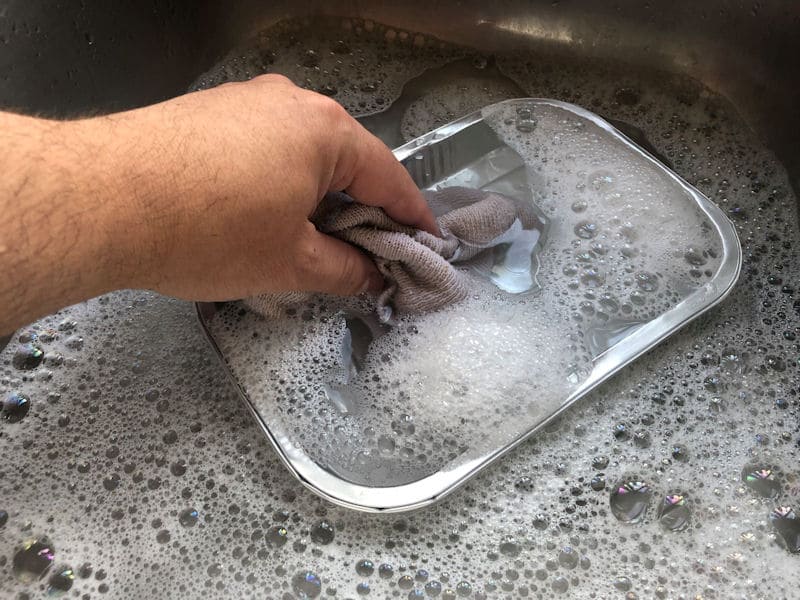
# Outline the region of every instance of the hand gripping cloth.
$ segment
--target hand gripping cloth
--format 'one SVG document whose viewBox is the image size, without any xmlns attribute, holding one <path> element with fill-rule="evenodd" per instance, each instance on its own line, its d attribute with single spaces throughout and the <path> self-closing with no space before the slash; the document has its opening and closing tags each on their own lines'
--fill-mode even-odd
<svg viewBox="0 0 800 600">
<path fill-rule="evenodd" d="M 461 187 L 450 187 L 423 193 L 438 218 L 441 237 L 397 223 L 380 208 L 360 204 L 344 194 L 328 194 L 311 218 L 318 230 L 356 246 L 373 259 L 386 281 L 386 286 L 377 298 L 377 312 L 382 321 L 388 321 L 393 314 L 420 313 L 437 310 L 460 301 L 467 296 L 469 276 L 454 265 L 471 261 L 490 248 L 509 242 L 522 231 L 543 228 L 532 206 L 500 194 Z M 245 300 L 247 306 L 268 318 L 279 318 L 286 310 L 309 299 L 312 294 L 303 292 L 262 294 Z"/>
</svg>

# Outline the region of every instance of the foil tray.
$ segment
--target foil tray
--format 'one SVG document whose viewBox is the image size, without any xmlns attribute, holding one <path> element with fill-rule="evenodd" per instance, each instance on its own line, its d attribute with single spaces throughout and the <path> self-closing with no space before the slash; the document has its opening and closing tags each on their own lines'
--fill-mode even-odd
<svg viewBox="0 0 800 600">
<path fill-rule="evenodd" d="M 534 414 L 521 410 L 510 436 L 502 437 L 493 448 L 491 434 L 473 449 L 470 434 L 463 436 L 466 451 L 440 464 L 430 465 L 417 476 L 402 476 L 393 481 L 391 468 L 379 483 L 370 483 L 369 472 L 362 477 L 345 474 L 308 452 L 270 408 L 269 386 L 253 380 L 251 367 L 259 358 L 248 352 L 249 339 L 231 338 L 230 317 L 245 313 L 239 303 L 197 303 L 196 310 L 203 330 L 220 357 L 243 400 L 291 473 L 310 490 L 338 505 L 366 512 L 400 512 L 424 507 L 445 497 L 480 471 L 542 428 L 611 376 L 722 300 L 734 286 L 741 268 L 742 252 L 733 224 L 715 204 L 607 122 L 581 107 L 553 100 L 525 98 L 501 102 L 436 129 L 393 150 L 421 189 L 457 185 L 494 190 L 536 203 L 550 204 L 550 214 L 544 215 L 556 225 L 577 218 L 568 198 L 548 199 L 548 182 L 571 177 L 581 182 L 592 175 L 572 172 L 563 162 L 574 159 L 576 153 L 586 153 L 591 166 L 601 169 L 593 181 L 602 192 L 603 154 L 593 156 L 592 144 L 569 151 L 571 139 L 602 141 L 623 164 L 634 164 L 643 179 L 641 187 L 626 173 L 627 190 L 646 190 L 647 179 L 668 187 L 692 214 L 683 227 L 697 226 L 709 249 L 702 268 L 687 266 L 686 282 L 681 275 L 673 283 L 680 296 L 665 310 L 645 320 L 610 319 L 617 325 L 587 330 L 585 337 L 592 357 L 588 368 L 575 374 L 571 390 L 544 412 Z M 666 215 L 653 231 L 666 234 L 674 219 Z M 381 471 L 380 462 L 370 468 Z M 246 365 L 250 376 L 242 377 Z M 266 320 L 258 327 L 270 327 Z"/>
</svg>

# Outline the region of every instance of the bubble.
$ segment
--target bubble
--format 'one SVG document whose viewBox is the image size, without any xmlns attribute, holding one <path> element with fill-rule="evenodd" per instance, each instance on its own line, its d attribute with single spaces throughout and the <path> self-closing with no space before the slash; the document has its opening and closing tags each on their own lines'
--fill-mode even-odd
<svg viewBox="0 0 800 600">
<path fill-rule="evenodd" d="M 622 591 L 628 591 L 632 588 L 632 584 L 629 578 L 622 576 L 624 577 L 619 577 L 614 580 L 613 585 L 616 589 Z"/>
<path fill-rule="evenodd" d="M 374 571 L 374 565 L 371 560 L 363 559 L 356 563 L 355 569 L 358 574 L 365 577 L 368 577 L 372 575 Z"/>
<path fill-rule="evenodd" d="M 766 367 L 774 371 L 781 372 L 786 371 L 786 363 L 781 357 L 772 355 L 767 355 L 765 358 L 765 363 Z"/>
<path fill-rule="evenodd" d="M 624 423 L 618 423 L 614 425 L 612 432 L 615 438 L 622 441 L 626 440 L 630 437 L 630 433 L 627 427 Z"/>
<path fill-rule="evenodd" d="M 707 264 L 708 260 L 704 253 L 698 249 L 693 247 L 688 247 L 684 254 L 684 258 L 686 262 L 690 265 L 695 266 L 702 266 Z"/>
<path fill-rule="evenodd" d="M 23 545 L 14 555 L 12 563 L 12 570 L 17 580 L 23 583 L 31 583 L 41 578 L 52 566 L 55 554 L 55 550 L 51 543 L 45 538 L 28 540 Z"/>
<path fill-rule="evenodd" d="M 556 576 L 551 583 L 551 586 L 554 591 L 558 593 L 566 593 L 569 587 L 569 582 L 565 577 L 561 576 Z"/>
<path fill-rule="evenodd" d="M 457 595 L 464 597 L 472 595 L 472 588 L 471 584 L 465 581 L 457 583 L 455 591 Z"/>
<path fill-rule="evenodd" d="M 601 491 L 605 489 L 606 485 L 606 480 L 605 476 L 601 474 L 593 477 L 590 482 L 590 486 L 593 491 Z"/>
<path fill-rule="evenodd" d="M 791 553 L 800 553 L 800 522 L 793 508 L 786 506 L 778 506 L 770 514 L 769 519 L 770 523 L 777 535 L 778 541 Z"/>
<path fill-rule="evenodd" d="M 504 539 L 499 546 L 499 550 L 501 554 L 514 558 L 518 556 L 521 552 L 521 548 L 519 544 L 516 539 L 508 537 Z"/>
<path fill-rule="evenodd" d="M 647 448 L 651 446 L 651 441 L 649 433 L 645 431 L 637 431 L 633 437 L 633 441 L 636 446 L 640 448 Z"/>
<path fill-rule="evenodd" d="M 593 239 L 599 234 L 599 228 L 596 223 L 589 221 L 582 221 L 575 225 L 574 230 L 575 235 L 582 239 Z"/>
<path fill-rule="evenodd" d="M 626 523 L 637 523 L 644 517 L 652 494 L 650 487 L 644 482 L 637 480 L 628 480 L 620 483 L 614 486 L 610 496 L 610 507 L 613 515 L 620 521 Z"/>
<path fill-rule="evenodd" d="M 675 445 L 672 447 L 671 454 L 672 458 L 679 461 L 686 461 L 689 455 L 687 448 L 683 445 Z"/>
<path fill-rule="evenodd" d="M 561 566 L 567 569 L 574 569 L 579 564 L 579 555 L 572 547 L 566 546 L 559 552 L 558 561 Z"/>
<path fill-rule="evenodd" d="M 185 508 L 179 515 L 179 523 L 184 527 L 189 528 L 194 527 L 197 523 L 199 519 L 199 514 L 197 510 L 193 508 Z"/>
<path fill-rule="evenodd" d="M 294 575 L 292 579 L 292 587 L 294 591 L 301 599 L 314 598 L 318 597 L 321 592 L 321 580 L 317 575 L 310 571 L 304 571 Z"/>
<path fill-rule="evenodd" d="M 382 563 L 384 564 L 379 565 L 378 572 L 380 578 L 385 579 L 391 579 L 394 574 L 394 569 L 392 565 L 387 563 Z"/>
<path fill-rule="evenodd" d="M 369 594 L 371 590 L 368 582 L 361 582 L 357 584 L 356 589 L 357 594 L 364 596 Z"/>
<path fill-rule="evenodd" d="M 658 290 L 659 286 L 658 277 L 654 274 L 645 271 L 641 271 L 636 273 L 635 277 L 637 286 L 642 290 L 646 292 L 654 292 Z"/>
<path fill-rule="evenodd" d="M 61 567 L 49 578 L 47 591 L 48 595 L 55 596 L 59 596 L 64 594 L 72 588 L 75 579 L 75 575 L 71 567 Z"/>
<path fill-rule="evenodd" d="M 580 282 L 585 286 L 591 289 L 601 287 L 605 282 L 606 277 L 604 272 L 598 269 L 592 268 L 588 268 L 583 270 L 580 276 Z"/>
<path fill-rule="evenodd" d="M 273 526 L 268 529 L 265 538 L 269 544 L 275 547 L 282 547 L 288 540 L 288 533 L 287 529 L 281 526 Z"/>
<path fill-rule="evenodd" d="M 19 370 L 30 370 L 34 369 L 40 365 L 44 357 L 44 351 L 38 346 L 32 343 L 27 343 L 19 346 L 12 359 L 12 365 Z"/>
<path fill-rule="evenodd" d="M 186 460 L 180 459 L 170 464 L 170 471 L 172 475 L 178 477 L 182 476 L 186 473 L 187 469 Z"/>
<path fill-rule="evenodd" d="M 25 418 L 29 411 L 30 407 L 30 401 L 29 397 L 21 393 L 13 392 L 4 399 L 2 406 L 2 416 L 8 423 L 16 423 Z"/>
<path fill-rule="evenodd" d="M 106 490 L 111 491 L 115 490 L 119 486 L 120 482 L 120 477 L 118 473 L 114 473 L 107 477 L 103 481 L 103 485 Z"/>
<path fill-rule="evenodd" d="M 7 511 L 4 510 L 0 510 L 0 528 L 4 527 L 6 525 L 9 516 Z"/>
<path fill-rule="evenodd" d="M 772 469 L 764 466 L 748 466 L 743 469 L 742 474 L 742 480 L 748 488 L 765 498 L 776 498 L 780 492 L 781 487 L 780 482 L 776 480 Z"/>
<path fill-rule="evenodd" d="M 690 523 L 691 515 L 685 496 L 676 493 L 667 495 L 660 504 L 657 517 L 661 526 L 670 531 L 680 531 L 688 527 Z"/>
<path fill-rule="evenodd" d="M 333 524 L 325 520 L 322 520 L 313 527 L 311 531 L 311 538 L 315 543 L 323 545 L 329 544 L 334 540 L 335 532 Z"/>
<path fill-rule="evenodd" d="M 170 532 L 166 529 L 162 529 L 156 534 L 156 539 L 159 544 L 165 544 L 169 542 L 171 538 Z"/>
<path fill-rule="evenodd" d="M 583 200 L 577 200 L 571 204 L 571 210 L 576 213 L 580 213 L 585 212 L 588 207 L 588 203 Z"/>
<path fill-rule="evenodd" d="M 531 133 L 536 128 L 536 121 L 533 115 L 533 111 L 532 107 L 523 105 L 518 107 L 516 110 L 515 126 L 518 131 L 525 133 Z"/>
<path fill-rule="evenodd" d="M 442 586 L 440 582 L 433 580 L 435 581 L 430 581 L 425 584 L 424 588 L 425 592 L 428 596 L 435 597 L 439 595 L 442 590 Z"/>
</svg>

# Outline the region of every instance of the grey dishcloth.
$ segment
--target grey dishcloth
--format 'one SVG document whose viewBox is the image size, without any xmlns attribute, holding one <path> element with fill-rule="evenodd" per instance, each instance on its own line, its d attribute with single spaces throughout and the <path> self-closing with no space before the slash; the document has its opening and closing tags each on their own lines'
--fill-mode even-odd
<svg viewBox="0 0 800 600">
<path fill-rule="evenodd" d="M 451 209 L 436 218 L 443 237 L 400 224 L 390 218 L 382 209 L 357 203 L 344 194 L 328 194 L 310 219 L 320 231 L 359 247 L 371 257 L 386 280 L 386 286 L 377 298 L 377 313 L 383 321 L 389 320 L 393 313 L 422 313 L 439 309 L 464 299 L 468 293 L 467 276 L 451 264 L 469 261 L 485 250 L 509 241 L 507 234 L 514 228 L 528 230 L 543 226 L 532 206 L 500 194 L 461 187 L 450 187 L 423 193 L 435 212 L 446 207 Z M 312 294 L 304 292 L 287 292 L 260 295 L 243 300 L 248 307 L 266 317 L 275 318 L 285 314 L 286 309 L 308 300 Z"/>
</svg>

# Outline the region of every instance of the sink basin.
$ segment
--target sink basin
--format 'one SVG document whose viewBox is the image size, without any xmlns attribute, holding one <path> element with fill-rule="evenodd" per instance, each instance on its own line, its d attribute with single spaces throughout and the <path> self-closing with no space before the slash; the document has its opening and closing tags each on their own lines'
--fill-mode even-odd
<svg viewBox="0 0 800 600">
<path fill-rule="evenodd" d="M 640 67 L 687 75 L 725 96 L 779 156 L 796 185 L 800 158 L 795 142 L 800 133 L 796 110 L 800 96 L 800 67 L 798 63 L 800 10 L 794 2 L 766 1 L 735 5 L 725 2 L 674 2 L 667 10 L 645 2 L 627 0 L 604 6 L 588 0 L 557 2 L 418 2 L 362 4 L 344 1 L 309 2 L 299 6 L 250 0 L 231 2 L 172 0 L 118 3 L 112 7 L 96 0 L 87 0 L 75 6 L 67 3 L 44 7 L 36 3 L 3 1 L 0 35 L 4 48 L 0 61 L 0 104 L 26 111 L 57 115 L 72 115 L 144 105 L 182 93 L 197 76 L 231 48 L 283 18 L 319 14 L 357 16 L 434 36 L 486 52 L 521 51 L 617 61 L 630 68 Z"/>
<path fill-rule="evenodd" d="M 800 238 L 795 191 L 800 183 L 800 35 L 800 5 L 786 1 L 691 3 L 548 1 L 363 3 L 350 1 L 284 3 L 169 0 L 43 3 L 8 0 L 0 4 L 0 107 L 65 118 L 144 105 L 196 89 L 270 70 L 338 99 L 392 147 L 490 104 L 517 97 L 541 97 L 580 105 L 599 115 L 706 195 L 734 222 L 745 258 L 740 281 L 729 298 L 598 389 L 441 503 L 403 516 L 358 514 L 318 498 L 293 479 L 257 427 L 196 324 L 192 305 L 142 291 L 121 291 L 62 310 L 0 341 L 0 395 L 6 402 L 0 426 L 0 597 L 62 592 L 93 597 L 426 597 L 775 598 L 796 596 L 800 532 L 798 367 Z M 579 211 L 587 194 L 609 192 L 607 179 L 586 173 L 572 203 Z M 602 291 L 588 291 L 573 318 L 600 311 Z M 428 440 L 441 453 L 458 450 L 465 440 L 435 435 Z M 701 276 L 709 257 L 682 247 L 683 257 Z M 580 269 L 581 248 L 564 260 L 565 276 Z M 415 424 L 401 417 L 392 423 L 402 434 Z M 401 444 L 380 450 L 415 453 Z"/>
</svg>

